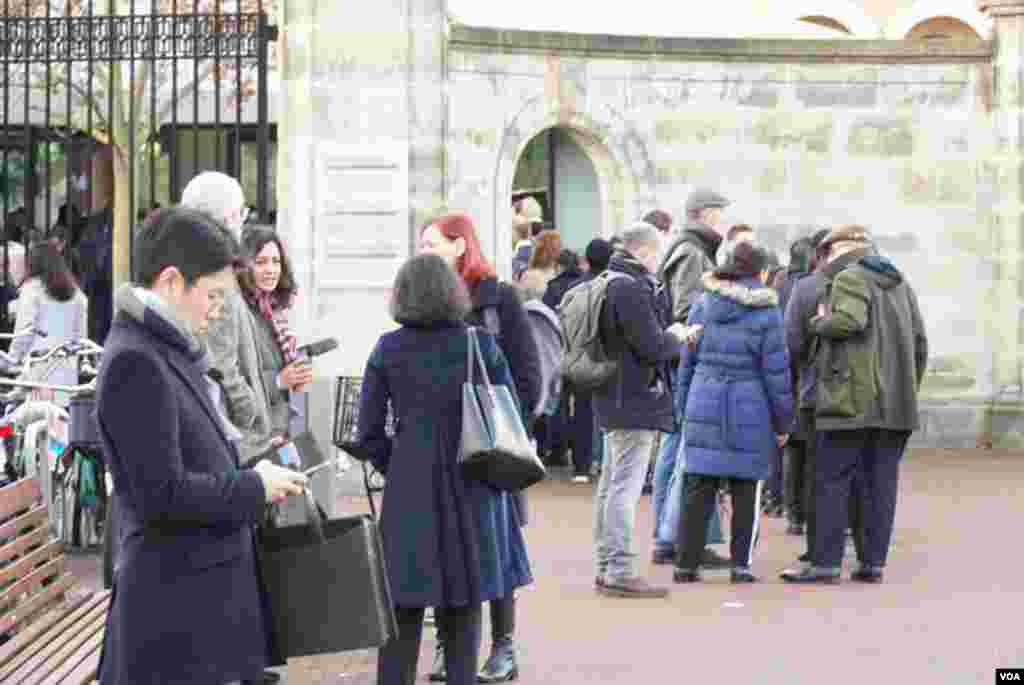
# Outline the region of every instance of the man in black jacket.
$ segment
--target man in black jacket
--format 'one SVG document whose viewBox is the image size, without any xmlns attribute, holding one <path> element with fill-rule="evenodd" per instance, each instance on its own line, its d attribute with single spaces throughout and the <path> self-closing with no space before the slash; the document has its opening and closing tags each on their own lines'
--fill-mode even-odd
<svg viewBox="0 0 1024 685">
<path fill-rule="evenodd" d="M 678 354 L 682 338 L 682 324 L 673 324 L 667 331 L 662 328 L 663 312 L 658 312 L 657 281 L 653 274 L 657 266 L 659 239 L 657 229 L 643 221 L 624 231 L 622 249 L 613 254 L 608 271 L 625 277 L 612 278 L 607 287 L 607 298 L 601 317 L 601 337 L 610 355 L 619 361 L 619 371 L 608 385 L 595 392 L 594 403 L 599 423 L 607 433 L 607 452 L 595 499 L 595 525 L 596 585 L 599 592 L 616 597 L 666 597 L 668 589 L 654 587 L 637 574 L 632 543 L 635 516 L 657 431 L 668 432 L 674 428 L 669 362 Z"/>
<path fill-rule="evenodd" d="M 828 262 L 821 273 L 831 284 L 826 303 L 820 303 L 809 330 L 820 339 L 817 366 L 815 420 L 818 433 L 818 458 L 815 488 L 816 520 L 812 567 L 782 574 L 786 581 L 803 583 L 835 583 L 839 580 L 851 482 L 856 474 L 860 477 L 863 538 L 859 554 L 860 568 L 852 573 L 853 581 L 881 583 L 892 532 L 896 502 L 899 462 L 911 433 L 919 427 L 917 396 L 927 363 L 927 338 L 915 293 L 900 271 L 886 258 L 875 254 L 866 231 L 857 225 L 834 229 L 821 244 L 829 248 Z"/>
</svg>

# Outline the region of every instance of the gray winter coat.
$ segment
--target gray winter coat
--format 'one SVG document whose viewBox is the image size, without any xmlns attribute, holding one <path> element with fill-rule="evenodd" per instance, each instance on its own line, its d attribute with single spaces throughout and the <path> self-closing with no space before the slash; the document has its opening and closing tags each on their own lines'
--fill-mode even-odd
<svg viewBox="0 0 1024 685">
<path fill-rule="evenodd" d="M 225 299 L 223 313 L 219 319 L 212 321 L 204 341 L 212 366 L 222 374 L 221 385 L 226 396 L 229 418 L 244 435 L 239 447 L 243 463 L 269 451 L 272 426 L 267 401 L 267 395 L 256 347 L 256 322 L 239 290 L 231 290 Z"/>
<path fill-rule="evenodd" d="M 713 270 L 716 264 L 714 256 L 721 242 L 721 237 L 713 234 L 711 229 L 699 223 L 689 223 L 684 228 L 683 232 L 669 247 L 658 271 L 658 279 L 668 290 L 671 301 L 672 322 L 685 322 L 691 306 L 701 299 L 703 292 L 702 276 L 706 272 Z"/>
</svg>

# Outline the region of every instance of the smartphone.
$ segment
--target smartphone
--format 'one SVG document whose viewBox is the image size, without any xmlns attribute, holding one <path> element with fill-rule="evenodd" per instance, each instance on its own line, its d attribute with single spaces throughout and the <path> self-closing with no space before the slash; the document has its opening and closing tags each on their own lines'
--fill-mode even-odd
<svg viewBox="0 0 1024 685">
<path fill-rule="evenodd" d="M 330 466 L 336 465 L 340 460 L 335 458 L 323 462 L 317 465 L 303 471 L 303 475 L 310 476 L 319 471 Z"/>
<path fill-rule="evenodd" d="M 277 448 L 277 452 L 281 465 L 285 467 L 299 469 L 301 468 L 301 457 L 293 442 L 288 442 Z"/>
</svg>

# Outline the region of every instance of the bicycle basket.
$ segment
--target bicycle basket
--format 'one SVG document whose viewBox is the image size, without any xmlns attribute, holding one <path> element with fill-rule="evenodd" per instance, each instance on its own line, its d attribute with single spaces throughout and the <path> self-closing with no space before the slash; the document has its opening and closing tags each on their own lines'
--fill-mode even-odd
<svg viewBox="0 0 1024 685">
<path fill-rule="evenodd" d="M 69 440 L 70 444 L 85 446 L 100 445 L 100 437 L 95 412 L 95 396 L 91 394 L 82 394 L 70 399 L 68 408 L 70 417 Z"/>
<path fill-rule="evenodd" d="M 356 442 L 358 433 L 358 419 L 359 405 L 362 387 L 362 377 L 348 376 L 342 376 L 337 379 L 335 396 L 333 438 L 333 444 L 340 449 L 345 449 Z M 394 417 L 389 400 L 388 414 L 386 421 L 386 431 L 389 436 L 394 436 Z"/>
</svg>

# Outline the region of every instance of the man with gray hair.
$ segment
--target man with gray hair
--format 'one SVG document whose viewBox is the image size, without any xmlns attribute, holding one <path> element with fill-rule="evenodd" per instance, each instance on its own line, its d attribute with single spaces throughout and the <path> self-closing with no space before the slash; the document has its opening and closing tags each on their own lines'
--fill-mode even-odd
<svg viewBox="0 0 1024 685">
<path fill-rule="evenodd" d="M 220 372 L 220 384 L 225 396 L 228 417 L 243 435 L 237 447 L 243 464 L 253 462 L 277 447 L 271 433 L 271 422 L 255 342 L 254 322 L 238 288 L 232 288 L 225 296 L 220 317 L 210 322 L 207 333 L 201 341 L 207 350 L 212 368 Z M 205 171 L 194 177 L 186 186 L 182 194 L 181 205 L 203 212 L 221 224 L 239 241 L 249 211 L 242 188 L 236 179 L 217 171 Z M 243 685 L 268 684 L 278 682 L 281 676 L 267 669 L 256 681 L 244 681 Z"/>
<path fill-rule="evenodd" d="M 226 296 L 221 317 L 211 324 L 204 341 L 213 367 L 221 372 L 229 417 L 243 435 L 239 448 L 244 463 L 268 452 L 273 447 L 271 439 L 271 424 L 256 347 L 252 321 L 240 291 L 236 288 Z M 205 171 L 194 177 L 183 191 L 181 204 L 205 213 L 226 227 L 238 241 L 248 212 L 243 191 L 237 180 L 221 172 Z"/>
<path fill-rule="evenodd" d="M 607 385 L 595 391 L 594 406 L 599 425 L 607 432 L 607 450 L 595 499 L 595 518 L 596 590 L 608 596 L 635 598 L 666 597 L 668 589 L 653 586 L 637 574 L 632 541 L 636 513 L 657 432 L 670 432 L 674 426 L 669 362 L 678 355 L 683 335 L 683 325 L 678 323 L 665 330 L 668 314 L 660 305 L 657 295 L 658 283 L 654 275 L 658 264 L 659 236 L 657 229 L 645 222 L 638 222 L 622 233 L 622 244 L 609 261 L 608 272 L 619 275 L 609 280 L 600 321 L 601 340 L 610 357 L 619 361 L 619 369 Z"/>
</svg>

